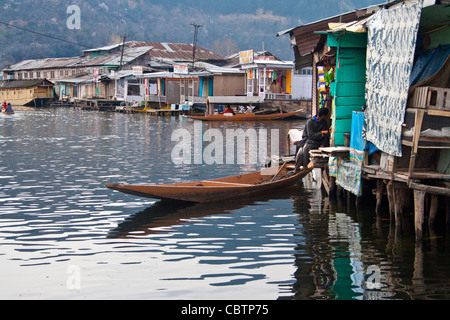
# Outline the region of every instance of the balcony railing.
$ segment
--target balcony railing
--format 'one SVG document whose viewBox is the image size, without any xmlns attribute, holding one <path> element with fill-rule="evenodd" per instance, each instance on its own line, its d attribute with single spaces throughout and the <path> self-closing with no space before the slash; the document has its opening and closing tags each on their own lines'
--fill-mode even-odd
<svg viewBox="0 0 450 320">
<path fill-rule="evenodd" d="M 166 96 L 150 95 L 147 97 L 147 101 L 150 102 L 157 102 L 166 103 Z"/>
<path fill-rule="evenodd" d="M 286 94 L 270 93 L 266 93 L 265 98 L 267 100 L 292 100 L 292 95 L 290 94 Z"/>
</svg>

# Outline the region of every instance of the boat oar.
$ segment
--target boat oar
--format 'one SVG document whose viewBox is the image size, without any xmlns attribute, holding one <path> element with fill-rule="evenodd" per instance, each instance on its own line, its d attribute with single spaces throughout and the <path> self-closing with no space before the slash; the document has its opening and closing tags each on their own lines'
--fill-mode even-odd
<svg viewBox="0 0 450 320">
<path fill-rule="evenodd" d="M 272 182 L 278 175 L 285 166 L 286 164 L 286 162 L 283 163 L 283 164 L 276 174 L 271 178 L 270 182 Z"/>
</svg>

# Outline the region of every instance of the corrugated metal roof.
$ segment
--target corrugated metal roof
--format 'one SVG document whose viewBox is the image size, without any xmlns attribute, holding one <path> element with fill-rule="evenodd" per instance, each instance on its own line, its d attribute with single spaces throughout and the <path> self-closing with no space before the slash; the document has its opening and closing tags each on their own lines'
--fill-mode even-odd
<svg viewBox="0 0 450 320">
<path fill-rule="evenodd" d="M 4 89 L 25 88 L 29 88 L 31 87 L 44 85 L 45 86 L 52 85 L 54 84 L 45 79 L 32 79 L 30 80 L 6 80 L 0 81 L 0 89 Z"/>
<path fill-rule="evenodd" d="M 121 43 L 117 44 L 102 47 L 96 48 L 85 50 L 82 51 L 84 52 L 91 52 L 104 51 L 108 51 L 119 47 L 123 44 Z"/>
<path fill-rule="evenodd" d="M 325 31 L 329 30 L 329 23 L 349 23 L 354 21 L 358 21 L 364 19 L 368 15 L 379 9 L 379 6 L 374 6 L 363 9 L 357 10 L 340 15 L 335 16 L 318 21 L 299 26 L 283 31 L 277 33 L 277 37 L 288 33 L 295 37 L 296 44 L 298 51 L 301 56 L 307 55 L 315 51 L 321 42 L 321 35 L 314 32 L 319 31 Z"/>
<path fill-rule="evenodd" d="M 315 34 L 315 31 L 325 31 L 329 29 L 328 24 L 333 22 L 346 23 L 353 21 L 358 19 L 355 11 L 341 16 L 338 16 L 316 22 L 316 23 L 306 25 L 295 28 L 292 32 L 296 40 L 296 44 L 301 55 L 305 55 L 315 51 L 320 41 L 321 36 L 319 34 Z"/>
<path fill-rule="evenodd" d="M 119 66 L 122 58 L 122 64 L 127 64 L 144 55 L 147 54 L 149 60 L 159 60 L 181 62 L 188 62 L 192 61 L 192 54 L 193 48 L 192 44 L 145 42 L 131 41 L 126 43 L 126 47 L 122 56 L 121 52 L 117 52 L 100 56 L 91 56 L 89 52 L 104 51 L 116 49 L 119 45 L 97 48 L 85 51 L 86 55 L 79 57 L 38 59 L 30 60 L 25 60 L 11 66 L 7 71 L 21 71 L 43 69 L 71 68 L 84 67 Z M 223 57 L 203 48 L 196 46 L 196 60 L 201 61 L 225 61 Z"/>
<path fill-rule="evenodd" d="M 75 76 L 57 80 L 53 81 L 56 83 L 72 83 L 77 84 L 89 82 L 93 82 L 93 76 L 91 75 L 83 75 L 81 76 Z"/>
<path fill-rule="evenodd" d="M 25 70 L 48 69 L 66 68 L 87 67 L 116 66 L 120 66 L 121 53 L 115 53 L 102 56 L 97 56 L 93 57 L 89 56 L 85 56 L 68 58 L 52 58 L 29 60 L 25 60 L 11 66 L 8 70 L 12 71 Z M 124 64 L 128 63 L 147 53 L 152 47 L 140 47 L 138 48 L 129 48 L 124 50 L 123 61 Z"/>
<path fill-rule="evenodd" d="M 329 25 L 330 29 L 326 31 L 332 33 L 334 32 L 347 31 L 357 33 L 362 33 L 367 32 L 367 30 L 365 26 L 366 24 L 373 16 L 371 16 L 359 21 L 352 21 L 348 23 L 340 23 L 334 24 L 332 23 Z"/>
<path fill-rule="evenodd" d="M 144 42 L 132 41 L 126 43 L 128 47 L 135 48 L 144 46 L 148 46 L 153 48 L 149 51 L 150 58 L 161 59 L 169 59 L 175 61 L 192 61 L 193 48 L 193 44 L 177 43 Z M 203 61 L 216 60 L 223 61 L 224 57 L 204 48 L 196 46 L 196 55 L 195 53 L 196 60 Z"/>
<path fill-rule="evenodd" d="M 9 71 L 24 70 L 28 70 L 48 68 L 52 68 L 71 67 L 77 65 L 79 62 L 80 58 L 76 57 L 77 58 L 51 58 L 41 59 L 29 60 L 25 60 L 13 65 L 8 69 Z"/>
<path fill-rule="evenodd" d="M 272 69 L 292 69 L 294 65 L 294 63 L 293 62 L 285 61 L 280 61 L 260 60 L 254 60 L 254 62 L 249 64 L 243 65 L 240 67 L 243 69 L 249 69 L 257 67 L 266 67 Z"/>
<path fill-rule="evenodd" d="M 133 70 L 119 70 L 121 71 L 116 71 L 112 76 L 111 73 L 108 77 L 111 79 L 119 79 L 128 77 L 133 75 Z"/>
<path fill-rule="evenodd" d="M 238 52 L 236 53 L 234 53 L 227 56 L 225 58 L 227 61 L 227 67 L 232 67 L 239 66 L 240 64 L 240 53 Z M 274 57 L 276 61 L 283 61 L 269 52 L 270 51 L 265 50 L 266 51 L 254 51 L 254 57 L 271 56 L 273 56 Z"/>
</svg>

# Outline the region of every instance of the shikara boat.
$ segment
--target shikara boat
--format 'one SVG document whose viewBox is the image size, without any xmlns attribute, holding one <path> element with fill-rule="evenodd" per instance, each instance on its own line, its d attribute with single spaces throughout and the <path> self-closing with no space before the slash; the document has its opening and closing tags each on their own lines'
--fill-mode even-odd
<svg viewBox="0 0 450 320">
<path fill-rule="evenodd" d="M 160 185 L 138 185 L 116 184 L 105 184 L 106 187 L 121 192 L 138 196 L 159 199 L 163 199 L 202 203 L 224 200 L 244 198 L 255 195 L 268 193 L 272 190 L 277 190 L 281 188 L 293 185 L 310 172 L 313 168 L 309 167 L 304 170 L 294 174 L 292 165 L 285 164 L 272 171 L 270 176 L 264 170 L 252 173 L 216 179 L 192 182 Z"/>
<path fill-rule="evenodd" d="M 192 119 L 206 121 L 262 121 L 275 120 L 279 120 L 294 116 L 300 114 L 304 110 L 297 110 L 297 111 L 285 113 L 263 114 L 256 114 L 252 113 L 246 114 L 246 113 L 231 115 L 218 114 L 203 116 L 197 116 L 189 115 L 184 117 Z"/>
</svg>

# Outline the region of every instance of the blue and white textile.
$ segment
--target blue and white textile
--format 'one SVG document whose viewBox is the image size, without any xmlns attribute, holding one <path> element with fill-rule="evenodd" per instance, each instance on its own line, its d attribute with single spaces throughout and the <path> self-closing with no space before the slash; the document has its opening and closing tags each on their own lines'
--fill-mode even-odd
<svg viewBox="0 0 450 320">
<path fill-rule="evenodd" d="M 366 141 L 362 136 L 363 126 L 365 117 L 363 112 L 358 112 L 354 111 L 352 114 L 352 122 L 350 146 L 350 153 L 348 161 L 341 161 L 338 166 L 336 183 L 347 191 L 349 191 L 358 196 L 362 194 L 361 180 L 362 168 L 364 161 Z"/>
<path fill-rule="evenodd" d="M 375 13 L 368 23 L 368 37 L 366 83 L 366 99 L 367 107 L 365 111 L 365 134 L 366 140 L 371 142 L 382 151 L 395 156 L 401 156 L 401 143 L 402 125 L 404 119 L 416 43 L 422 8 L 423 0 L 412 3 L 408 2 L 396 7 L 388 9 L 383 9 Z"/>
</svg>

